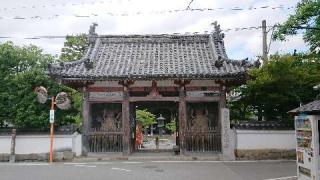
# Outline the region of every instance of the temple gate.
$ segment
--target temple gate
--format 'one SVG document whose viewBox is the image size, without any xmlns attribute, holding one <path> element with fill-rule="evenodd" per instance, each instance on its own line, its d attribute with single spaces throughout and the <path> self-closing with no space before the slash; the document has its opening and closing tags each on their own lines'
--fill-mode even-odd
<svg viewBox="0 0 320 180">
<path fill-rule="evenodd" d="M 223 41 L 224 36 L 221 32 L 219 25 L 215 24 L 215 32 L 208 34 L 182 35 L 126 35 L 122 36 L 110 35 L 96 35 L 95 30 L 95 25 L 91 26 L 88 37 L 89 44 L 85 55 L 80 60 L 49 65 L 49 75 L 58 81 L 78 89 L 83 92 L 83 144 L 84 154 L 89 153 L 121 152 L 126 156 L 135 151 L 135 129 L 136 125 L 135 114 L 137 104 L 145 103 L 162 104 L 167 102 L 169 107 L 177 116 L 177 144 L 182 154 L 197 152 L 210 152 L 214 154 L 221 154 L 224 159 L 234 159 L 233 148 L 230 142 L 232 138 L 230 134 L 229 112 L 226 108 L 226 96 L 227 88 L 232 85 L 238 85 L 244 83 L 247 77 L 246 71 L 252 65 L 246 61 L 230 60 L 226 54 Z"/>
</svg>

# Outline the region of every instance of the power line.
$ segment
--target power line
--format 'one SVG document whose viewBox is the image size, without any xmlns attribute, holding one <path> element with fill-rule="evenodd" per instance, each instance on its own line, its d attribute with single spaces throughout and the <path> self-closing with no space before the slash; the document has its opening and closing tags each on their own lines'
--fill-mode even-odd
<svg viewBox="0 0 320 180">
<path fill-rule="evenodd" d="M 237 11 L 250 11 L 255 10 L 266 9 L 268 8 L 273 10 L 284 9 L 290 9 L 294 8 L 293 6 L 287 7 L 286 7 L 282 5 L 277 5 L 279 6 L 266 6 L 254 7 L 242 8 L 238 7 L 228 8 L 199 8 L 179 9 L 166 10 L 154 11 L 149 11 L 145 12 L 141 11 L 129 12 L 126 11 L 118 12 L 105 11 L 103 14 L 99 13 L 81 14 L 73 14 L 72 17 L 81 18 L 88 18 L 107 15 L 110 16 L 130 16 L 147 15 L 168 14 L 172 13 L 191 12 L 211 12 L 224 10 Z M 67 15 L 53 14 L 55 15 L 47 16 L 43 16 L 37 15 L 26 17 L 28 16 L 18 16 L 8 17 L 0 16 L 0 20 L 8 19 L 21 20 L 26 20 L 30 19 L 33 20 L 54 19 L 65 16 L 69 16 Z"/>
<path fill-rule="evenodd" d="M 110 0 L 106 1 L 107 0 L 103 1 L 94 1 L 86 2 L 68 3 L 60 3 L 42 4 L 43 5 L 35 4 L 26 6 L 12 7 L 4 7 L 0 8 L 0 12 L 2 11 L 6 11 L 22 9 L 28 9 L 45 8 L 55 8 L 59 7 L 76 6 L 80 6 L 89 5 L 100 4 L 111 3 L 116 2 L 114 1 L 116 0 Z M 132 1 L 130 0 L 126 0 L 127 2 Z M 122 2 L 120 1 L 116 1 L 117 2 Z M 123 1 L 125 0 L 121 0 Z"/>
<path fill-rule="evenodd" d="M 0 12 L 2 11 L 6 11 L 22 9 L 26 9 L 45 8 L 54 8 L 72 6 L 79 6 L 90 5 L 99 4 L 112 3 L 117 2 L 117 3 L 125 1 L 129 2 L 133 0 L 120 0 L 122 1 L 116 0 L 103 0 L 105 1 L 99 0 L 101 1 L 98 0 L 94 1 L 85 2 L 81 2 L 73 3 L 75 2 L 67 3 L 55 3 L 39 5 L 40 4 L 35 4 L 26 6 L 12 7 L 2 7 L 0 8 Z M 268 5 L 256 7 L 251 6 L 247 7 L 237 7 L 239 6 L 225 8 L 223 7 L 213 8 L 216 10 L 247 10 L 264 9 L 268 8 L 277 9 L 286 9 L 285 5 L 281 4 L 280 4 L 276 6 L 270 6 Z M 191 9 L 190 7 L 194 0 L 190 0 L 190 1 L 186 9 Z M 292 7 L 286 7 L 289 9 L 294 8 Z"/>
<path fill-rule="evenodd" d="M 69 36 L 63 35 L 41 35 L 43 36 L 38 36 L 22 37 L 14 36 L 16 37 L 10 36 L 0 36 L 0 39 L 30 39 L 34 40 L 41 39 L 65 39 L 67 37 L 74 37 L 71 35 L 72 36 L 68 35 Z M 252 26 L 250 27 L 242 27 L 230 28 L 222 30 L 222 32 L 237 31 L 245 31 L 254 30 L 258 30 L 262 28 L 261 26 Z M 188 32 L 184 32 L 186 33 L 172 33 L 177 35 L 190 34 L 199 34 L 199 32 L 192 32 L 194 33 Z M 204 31 L 203 34 L 207 34 L 209 33 L 208 31 Z M 275 27 L 273 26 L 266 26 L 269 27 Z"/>
<path fill-rule="evenodd" d="M 192 4 L 194 0 L 191 0 L 188 4 L 188 5 L 186 9 L 190 9 L 190 5 Z"/>
</svg>

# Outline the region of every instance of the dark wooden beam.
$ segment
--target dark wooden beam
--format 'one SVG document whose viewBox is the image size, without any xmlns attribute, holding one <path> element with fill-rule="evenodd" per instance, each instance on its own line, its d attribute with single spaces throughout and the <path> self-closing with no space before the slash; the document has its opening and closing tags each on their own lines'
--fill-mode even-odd
<svg viewBox="0 0 320 180">
<path fill-rule="evenodd" d="M 221 109 L 226 107 L 226 83 L 223 81 L 219 81 L 219 86 L 220 84 L 219 89 L 220 94 L 219 97 L 219 117 L 218 128 L 221 129 L 222 120 Z M 216 83 L 218 83 L 217 81 Z"/>
<path fill-rule="evenodd" d="M 123 89 L 123 87 L 88 87 L 87 91 L 92 92 L 121 92 Z M 219 90 L 219 86 L 186 86 L 186 91 L 198 91 L 205 90 L 212 91 Z M 157 91 L 160 92 L 177 92 L 179 91 L 179 87 L 167 86 L 169 87 L 157 87 Z M 132 92 L 151 92 L 151 87 L 129 87 L 129 91 Z"/>
<path fill-rule="evenodd" d="M 218 96 L 216 97 L 186 97 L 186 101 L 189 102 L 218 102 L 220 101 L 220 97 Z"/>
<path fill-rule="evenodd" d="M 118 82 L 118 84 L 123 86 L 129 88 L 130 85 L 134 84 L 134 80 L 122 80 Z"/>
<path fill-rule="evenodd" d="M 172 101 L 177 102 L 179 101 L 179 97 L 171 97 L 155 96 L 148 96 L 146 97 L 130 97 L 129 100 L 131 102 L 152 101 Z"/>
<path fill-rule="evenodd" d="M 186 81 L 180 80 L 182 81 L 174 82 L 177 83 L 179 86 L 179 143 L 181 154 L 186 154 L 186 148 L 185 133 L 186 129 L 187 111 L 186 96 L 186 92 L 185 85 L 190 83 L 190 81 L 184 82 Z"/>
<path fill-rule="evenodd" d="M 155 96 L 159 96 L 159 93 L 157 87 L 157 83 L 154 79 L 152 82 L 152 84 L 151 91 L 149 95 L 155 97 Z"/>
<path fill-rule="evenodd" d="M 123 137 L 122 143 L 123 147 L 123 153 L 124 155 L 128 155 L 131 153 L 130 142 L 130 133 L 131 135 L 130 128 L 130 108 L 129 95 L 129 91 L 128 89 L 131 84 L 133 84 L 133 81 L 127 80 L 126 81 L 120 82 L 118 83 L 123 85 L 123 92 L 122 111 L 122 119 Z"/>
<path fill-rule="evenodd" d="M 89 92 L 87 92 L 85 87 L 83 87 L 83 96 L 82 113 L 83 128 L 82 139 L 82 155 L 86 155 L 87 154 L 89 150 L 89 146 L 88 142 L 87 133 L 89 132 L 90 124 L 89 120 L 90 112 L 90 105 L 88 101 L 89 96 Z"/>
<path fill-rule="evenodd" d="M 184 86 L 190 84 L 191 80 L 174 80 L 174 84 L 181 86 L 179 87 Z"/>
<path fill-rule="evenodd" d="M 93 102 L 100 103 L 98 102 L 102 103 L 100 102 L 109 103 L 118 103 L 116 102 L 121 103 L 123 101 L 123 97 L 105 97 L 101 98 L 90 98 L 90 100 L 88 101 Z"/>
</svg>

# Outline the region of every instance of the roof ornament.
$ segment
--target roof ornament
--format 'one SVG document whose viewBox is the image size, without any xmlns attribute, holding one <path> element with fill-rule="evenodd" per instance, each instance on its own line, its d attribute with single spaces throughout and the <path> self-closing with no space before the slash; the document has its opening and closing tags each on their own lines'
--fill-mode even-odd
<svg viewBox="0 0 320 180">
<path fill-rule="evenodd" d="M 95 32 L 96 28 L 98 25 L 97 23 L 92 23 L 92 25 L 90 25 L 89 34 L 89 36 L 94 36 L 98 34 Z"/>
<path fill-rule="evenodd" d="M 220 55 L 218 56 L 218 60 L 214 62 L 216 63 L 214 64 L 217 69 L 218 67 L 218 69 L 222 67 L 223 65 L 223 61 L 224 61 Z"/>
<path fill-rule="evenodd" d="M 224 40 L 225 34 L 220 32 L 222 32 L 222 31 L 220 27 L 220 24 L 217 23 L 217 21 L 215 21 L 212 23 L 210 24 L 214 26 L 214 32 L 213 33 L 217 34 L 220 40 L 222 41 L 223 38 Z"/>
<path fill-rule="evenodd" d="M 241 60 L 241 66 L 246 66 L 248 63 L 248 58 Z"/>
<path fill-rule="evenodd" d="M 84 61 L 84 65 L 86 69 L 92 69 L 93 67 L 93 62 L 88 58 Z"/>
</svg>

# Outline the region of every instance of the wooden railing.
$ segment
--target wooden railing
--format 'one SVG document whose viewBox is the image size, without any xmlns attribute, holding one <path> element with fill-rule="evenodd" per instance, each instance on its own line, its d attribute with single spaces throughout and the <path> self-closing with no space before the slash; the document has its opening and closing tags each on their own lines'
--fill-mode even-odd
<svg viewBox="0 0 320 180">
<path fill-rule="evenodd" d="M 88 151 L 94 153 L 114 152 L 122 152 L 123 148 L 122 145 L 122 141 L 123 133 L 120 129 L 116 131 L 112 132 L 101 131 L 100 129 L 92 129 L 84 135 L 88 143 Z"/>
<path fill-rule="evenodd" d="M 220 131 L 200 131 L 196 132 L 192 131 L 188 131 L 185 133 L 186 149 L 187 151 L 194 152 L 221 152 L 221 135 Z"/>
</svg>

